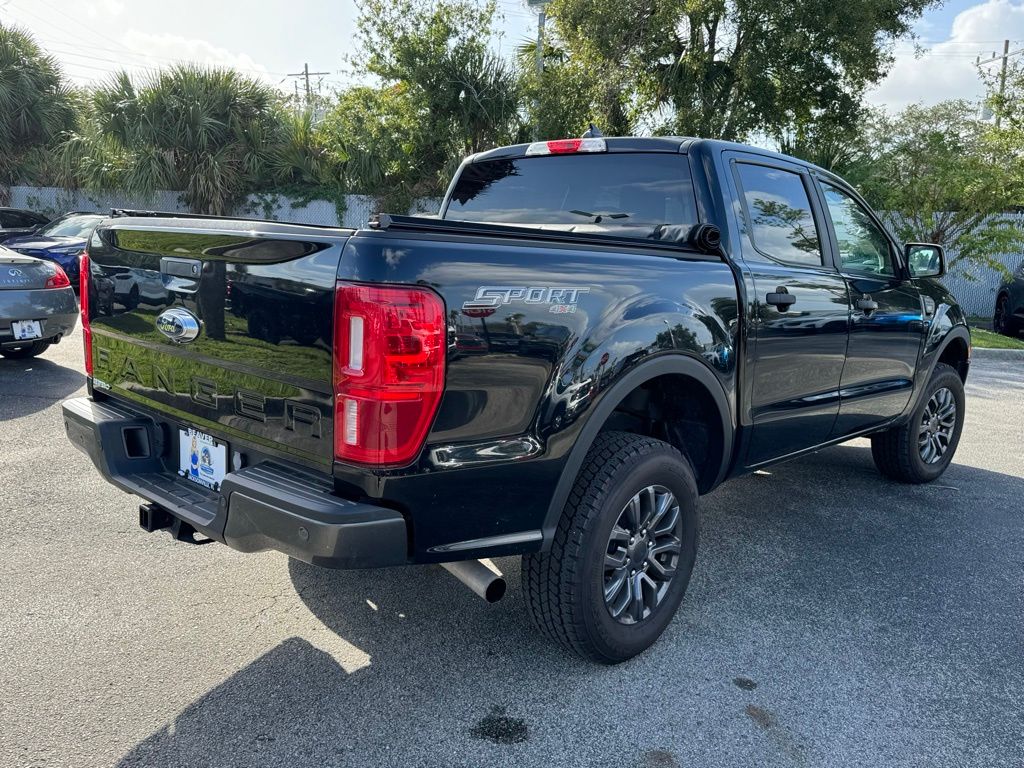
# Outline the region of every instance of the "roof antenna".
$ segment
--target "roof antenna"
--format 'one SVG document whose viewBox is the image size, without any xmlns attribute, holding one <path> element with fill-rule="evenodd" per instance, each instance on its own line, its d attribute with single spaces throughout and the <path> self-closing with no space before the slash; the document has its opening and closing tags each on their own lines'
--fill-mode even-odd
<svg viewBox="0 0 1024 768">
<path fill-rule="evenodd" d="M 598 138 L 603 137 L 603 133 L 595 126 L 593 122 L 590 122 L 588 130 L 582 135 L 582 138 Z"/>
</svg>

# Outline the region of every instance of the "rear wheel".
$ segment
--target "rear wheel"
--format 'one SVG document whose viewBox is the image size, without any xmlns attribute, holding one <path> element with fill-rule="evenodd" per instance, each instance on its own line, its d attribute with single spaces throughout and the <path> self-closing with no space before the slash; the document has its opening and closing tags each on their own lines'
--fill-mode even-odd
<svg viewBox="0 0 1024 768">
<path fill-rule="evenodd" d="M 957 448 L 964 420 L 964 393 L 963 384 L 955 369 L 940 362 L 933 372 L 926 391 L 910 418 L 904 425 L 871 436 L 873 460 L 881 473 L 889 477 L 903 482 L 919 484 L 929 482 L 939 477 L 949 465 Z"/>
<path fill-rule="evenodd" d="M 14 347 L 0 348 L 0 355 L 9 359 L 26 359 L 35 357 L 44 352 L 51 344 L 51 340 L 41 340 Z"/>
<path fill-rule="evenodd" d="M 524 556 L 522 566 L 526 605 L 532 622 L 545 634 L 581 656 L 604 663 L 617 663 L 633 657 L 654 643 L 670 623 L 687 589 L 696 556 L 698 527 L 696 482 L 690 465 L 674 447 L 655 439 L 628 433 L 610 432 L 599 435 L 587 456 L 564 509 L 549 552 Z"/>
<path fill-rule="evenodd" d="M 993 328 L 994 332 L 1004 335 L 1014 337 L 1018 335 L 1019 329 L 1019 325 L 1013 317 L 1010 311 L 1009 304 L 1009 297 L 1006 295 L 1001 295 L 997 301 L 996 307 L 993 319 Z"/>
</svg>

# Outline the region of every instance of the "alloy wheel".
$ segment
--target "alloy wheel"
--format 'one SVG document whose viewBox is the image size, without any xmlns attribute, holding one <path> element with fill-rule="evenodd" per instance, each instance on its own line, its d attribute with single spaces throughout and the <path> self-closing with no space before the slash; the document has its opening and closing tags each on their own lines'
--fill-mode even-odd
<svg viewBox="0 0 1024 768">
<path fill-rule="evenodd" d="M 660 485 L 650 485 L 635 494 L 624 507 L 613 527 L 608 541 L 604 563 L 604 595 L 606 607 L 613 618 L 624 624 L 638 623 L 652 614 L 664 598 L 675 575 L 682 549 L 683 519 L 678 501 L 671 491 Z"/>
<path fill-rule="evenodd" d="M 957 414 L 956 400 L 950 389 L 943 387 L 932 394 L 925 408 L 919 430 L 919 438 L 918 442 L 921 459 L 927 464 L 933 464 L 939 462 L 948 450 L 955 430 Z"/>
</svg>

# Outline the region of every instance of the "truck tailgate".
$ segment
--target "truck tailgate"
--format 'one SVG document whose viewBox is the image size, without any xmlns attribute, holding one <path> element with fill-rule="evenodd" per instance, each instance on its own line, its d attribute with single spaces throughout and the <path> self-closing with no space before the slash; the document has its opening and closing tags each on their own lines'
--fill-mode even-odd
<svg viewBox="0 0 1024 768">
<path fill-rule="evenodd" d="M 193 427 L 241 450 L 247 445 L 322 468 L 331 466 L 333 440 L 331 358 L 334 287 L 342 250 L 350 231 L 249 221 L 131 217 L 110 219 L 99 226 L 90 243 L 87 303 L 91 329 L 94 389 L 164 413 L 184 428 Z"/>
</svg>

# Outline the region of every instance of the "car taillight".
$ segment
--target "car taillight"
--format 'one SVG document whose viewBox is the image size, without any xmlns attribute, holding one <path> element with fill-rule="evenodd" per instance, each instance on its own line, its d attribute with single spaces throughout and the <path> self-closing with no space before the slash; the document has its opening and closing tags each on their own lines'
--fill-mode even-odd
<svg viewBox="0 0 1024 768">
<path fill-rule="evenodd" d="M 51 263 L 47 265 L 54 271 L 47 279 L 44 287 L 48 289 L 65 288 L 71 285 L 70 281 L 63 269 L 59 265 Z"/>
<path fill-rule="evenodd" d="M 84 348 L 85 362 L 86 375 L 93 376 L 92 343 L 91 327 L 89 317 L 89 298 L 90 264 L 88 253 L 84 251 L 79 257 L 79 279 L 80 293 L 79 297 Z"/>
<path fill-rule="evenodd" d="M 447 329 L 444 304 L 429 288 L 368 285 L 338 282 L 335 297 L 334 330 L 335 459 L 345 462 L 381 466 L 400 466 L 412 463 L 421 449 L 440 402 L 444 384 Z"/>
<path fill-rule="evenodd" d="M 574 153 L 583 152 L 607 152 L 607 142 L 602 138 L 573 138 L 548 141 L 535 142 L 529 145 L 525 153 L 527 156 Z"/>
</svg>

